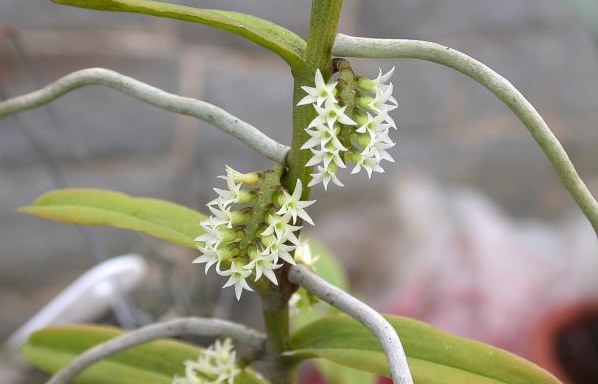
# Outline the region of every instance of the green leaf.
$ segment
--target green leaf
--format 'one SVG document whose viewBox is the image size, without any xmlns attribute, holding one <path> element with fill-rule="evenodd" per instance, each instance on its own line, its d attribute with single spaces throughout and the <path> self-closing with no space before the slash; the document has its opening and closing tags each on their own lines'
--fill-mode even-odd
<svg viewBox="0 0 598 384">
<path fill-rule="evenodd" d="M 453 335 L 416 320 L 394 316 L 386 316 L 401 338 L 415 382 L 421 384 L 553 384 L 560 382 L 546 371 L 520 357 L 495 347 Z M 314 357 L 324 358 L 343 365 L 387 376 L 389 375 L 385 357 L 377 340 L 367 329 L 355 320 L 345 315 L 338 315 L 319 320 L 304 327 L 294 334 L 291 341 L 291 347 L 298 355 L 298 359 Z"/>
<path fill-rule="evenodd" d="M 248 39 L 274 52 L 284 59 L 294 69 L 305 68 L 303 57 L 306 45 L 305 41 L 294 33 L 272 22 L 249 15 L 230 11 L 203 9 L 149 0 L 53 0 L 55 3 L 100 10 L 111 11 L 139 13 L 197 23 L 228 31 Z"/>
<path fill-rule="evenodd" d="M 327 384 L 374 384 L 378 382 L 378 377 L 371 373 L 340 365 L 328 360 L 322 359 L 316 359 L 316 368 Z"/>
<path fill-rule="evenodd" d="M 205 219 L 205 215 L 185 207 L 169 202 L 157 199 L 132 197 L 122 193 L 104 190 L 88 189 L 64 189 L 46 193 L 36 200 L 33 205 L 20 208 L 20 212 L 63 223 L 96 226 L 109 226 L 132 231 L 142 232 L 166 241 L 185 246 L 195 249 L 194 238 L 203 232 L 198 222 Z"/>
<path fill-rule="evenodd" d="M 184 376 L 184 361 L 197 359 L 202 349 L 189 344 L 172 340 L 165 339 L 144 344 L 119 353 L 88 368 L 74 382 L 78 384 L 170 384 L 175 375 Z M 96 345 L 109 340 L 122 334 L 122 330 L 113 327 L 89 326 L 69 326 L 44 329 L 33 334 L 27 343 L 22 349 L 22 354 L 35 366 L 49 373 L 55 373 L 84 351 Z M 235 384 L 262 384 L 266 382 L 250 370 L 246 370 L 235 379 Z"/>
</svg>

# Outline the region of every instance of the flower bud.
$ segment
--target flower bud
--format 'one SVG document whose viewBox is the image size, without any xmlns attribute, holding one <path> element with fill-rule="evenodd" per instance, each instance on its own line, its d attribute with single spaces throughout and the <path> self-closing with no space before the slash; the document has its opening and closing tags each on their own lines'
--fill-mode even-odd
<svg viewBox="0 0 598 384">
<path fill-rule="evenodd" d="M 217 236 L 220 241 L 225 242 L 231 242 L 236 240 L 237 236 L 237 230 L 232 228 L 220 227 L 217 231 Z"/>
<path fill-rule="evenodd" d="M 361 76 L 356 76 L 356 84 L 359 89 L 367 92 L 374 93 L 375 93 L 378 86 L 377 82 L 374 80 Z"/>
<path fill-rule="evenodd" d="M 247 253 L 251 261 L 252 260 L 253 260 L 259 257 L 260 257 L 260 253 L 256 245 L 254 244 L 250 244 L 247 249 Z"/>
<path fill-rule="evenodd" d="M 375 102 L 375 98 L 368 96 L 362 96 L 357 99 L 357 105 L 363 109 L 371 112 L 374 111 L 371 104 Z"/>
<path fill-rule="evenodd" d="M 359 134 L 357 139 L 357 143 L 361 146 L 365 148 L 366 147 L 370 144 L 371 140 L 371 136 L 367 133 L 363 133 L 365 134 Z"/>
<path fill-rule="evenodd" d="M 358 126 L 361 126 L 367 123 L 368 121 L 368 116 L 366 115 L 361 114 L 355 117 L 355 121 L 356 121 Z"/>
<path fill-rule="evenodd" d="M 230 213 L 230 219 L 232 224 L 235 225 L 243 224 L 248 222 L 251 221 L 252 216 L 251 214 L 251 210 L 243 210 L 239 211 L 234 211 Z"/>
<path fill-rule="evenodd" d="M 258 172 L 242 173 L 231 168 L 231 167 L 227 166 L 226 168 L 227 174 L 231 175 L 234 182 L 239 183 L 245 184 L 251 186 L 258 185 L 260 177 L 260 173 Z"/>
</svg>

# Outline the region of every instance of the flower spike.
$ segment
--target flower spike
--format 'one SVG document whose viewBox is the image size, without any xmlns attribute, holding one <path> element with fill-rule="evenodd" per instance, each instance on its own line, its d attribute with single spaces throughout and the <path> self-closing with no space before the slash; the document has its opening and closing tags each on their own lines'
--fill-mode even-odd
<svg viewBox="0 0 598 384">
<path fill-rule="evenodd" d="M 232 342 L 229 338 L 223 341 L 219 340 L 207 348 L 203 350 L 197 360 L 189 360 L 185 361 L 185 377 L 174 377 L 171 384 L 234 384 L 235 379 L 241 372 L 237 364 L 236 357 L 236 353 L 233 348 Z"/>
<path fill-rule="evenodd" d="M 303 187 L 301 180 L 297 180 L 294 191 L 290 193 L 279 186 L 282 169 L 258 173 L 242 174 L 227 166 L 227 175 L 220 177 L 226 181 L 228 189 L 214 189 L 219 197 L 207 204 L 213 215 L 199 223 L 205 232 L 194 239 L 201 254 L 192 263 L 204 263 L 206 274 L 213 265 L 219 275 L 229 277 L 223 288 L 234 287 L 236 297 L 239 301 L 244 290 L 253 291 L 248 282 L 252 276 L 254 281 L 258 281 L 264 276 L 273 284 L 278 285 L 275 270 L 283 266 L 283 262 L 296 264 L 292 255 L 299 243 L 298 232 L 303 227 L 297 224 L 300 219 L 313 225 L 313 221 L 305 210 L 316 201 L 302 201 Z M 235 204 L 254 204 L 258 198 L 263 199 L 264 193 L 270 201 L 262 209 L 266 219 L 254 226 L 253 232 L 248 232 L 248 224 L 257 217 L 265 217 L 254 213 L 255 207 L 249 206 L 237 209 Z M 242 189 L 246 182 L 251 186 L 258 185 L 259 189 Z"/>
</svg>

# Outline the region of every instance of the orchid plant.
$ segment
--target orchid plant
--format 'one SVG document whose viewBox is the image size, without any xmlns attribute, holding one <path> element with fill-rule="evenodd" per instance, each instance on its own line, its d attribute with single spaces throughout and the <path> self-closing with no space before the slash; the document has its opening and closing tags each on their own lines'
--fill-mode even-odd
<svg viewBox="0 0 598 384">
<path fill-rule="evenodd" d="M 214 188 L 217 197 L 206 205 L 211 216 L 166 201 L 133 197 L 110 191 L 78 189 L 51 191 L 20 211 L 59 222 L 83 225 L 106 225 L 140 232 L 199 251 L 192 263 L 205 265 L 204 272 L 228 277 L 224 287 L 233 287 L 238 301 L 257 293 L 263 302 L 264 333 L 225 320 L 202 318 L 182 318 L 154 324 L 130 332 L 95 326 L 77 326 L 45 329 L 34 334 L 22 350 L 28 361 L 53 375 L 48 384 L 85 383 L 147 383 L 151 384 L 250 383 L 286 384 L 296 382 L 296 367 L 305 360 L 319 359 L 318 367 L 331 382 L 338 382 L 340 371 L 353 369 L 341 382 L 371 382 L 372 378 L 355 372 L 359 371 L 389 377 L 396 383 L 546 384 L 559 382 L 555 377 L 528 361 L 494 347 L 455 336 L 411 319 L 395 316 L 383 316 L 344 291 L 343 283 L 320 267 L 327 258 L 299 235 L 304 224 L 315 225 L 308 211 L 318 208 L 316 202 L 308 199 L 312 188 L 344 185 L 337 175 L 338 169 L 352 166 L 352 172 L 383 173 L 383 161 L 395 162 L 387 151 L 395 145 L 392 136 L 397 127 L 390 113 L 398 107 L 390 80 L 395 70 L 381 71 L 372 79 L 355 72 L 347 58 L 407 58 L 431 61 L 463 73 L 491 91 L 515 113 L 546 154 L 566 187 L 593 226 L 598 232 L 598 204 L 578 175 L 563 148 L 533 106 L 509 82 L 478 61 L 451 48 L 423 41 L 353 37 L 336 33 L 342 0 L 313 0 L 307 41 L 281 26 L 253 16 L 234 12 L 202 9 L 148 0 L 53 0 L 61 4 L 107 11 L 139 13 L 208 25 L 244 37 L 280 56 L 289 66 L 294 79 L 292 141 L 290 147 L 276 142 L 254 127 L 218 107 L 202 101 L 174 95 L 107 69 L 93 68 L 74 72 L 35 92 L 0 102 L 0 118 L 50 102 L 80 86 L 104 85 L 165 110 L 202 119 L 238 139 L 274 162 L 272 169 L 238 171 L 228 166 L 224 172 L 225 189 Z M 166 338 L 183 335 L 199 335 L 218 339 L 206 349 Z M 309 310 L 318 301 L 330 304 L 325 309 Z M 241 356 L 234 349 L 241 344 L 247 352 Z"/>
</svg>

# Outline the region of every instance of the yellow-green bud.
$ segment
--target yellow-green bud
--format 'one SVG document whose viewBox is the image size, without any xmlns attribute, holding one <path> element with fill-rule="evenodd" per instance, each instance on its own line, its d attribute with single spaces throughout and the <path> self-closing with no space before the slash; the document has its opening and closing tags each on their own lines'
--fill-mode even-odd
<svg viewBox="0 0 598 384">
<path fill-rule="evenodd" d="M 247 249 L 247 253 L 250 259 L 253 260 L 259 257 L 260 256 L 260 252 L 258 250 L 256 245 L 252 244 L 250 245 L 249 245 Z"/>
<path fill-rule="evenodd" d="M 357 76 L 356 79 L 357 79 L 356 83 L 358 88 L 360 88 L 360 90 L 366 91 L 371 93 L 375 93 L 377 88 L 377 84 L 376 81 L 367 78 L 362 76 Z"/>
<path fill-rule="evenodd" d="M 231 172 L 233 180 L 237 183 L 245 184 L 250 186 L 254 186 L 258 184 L 260 180 L 260 173 L 258 172 L 242 173 L 235 170 L 229 167 L 228 167 L 226 172 Z"/>
<path fill-rule="evenodd" d="M 255 191 L 251 190 L 246 190 L 240 189 L 238 195 L 238 203 L 242 204 L 249 203 L 254 203 L 257 199 L 257 197 Z"/>
<path fill-rule="evenodd" d="M 218 258 L 222 261 L 227 260 L 236 256 L 239 254 L 239 249 L 236 245 L 232 244 L 225 247 L 219 247 L 218 252 L 217 250 L 218 256 Z"/>
<path fill-rule="evenodd" d="M 230 219 L 232 224 L 234 225 L 243 224 L 248 222 L 251 221 L 252 217 L 250 208 L 249 210 L 244 209 L 240 211 L 234 211 L 230 213 Z"/>
<path fill-rule="evenodd" d="M 356 164 L 359 162 L 361 156 L 359 151 L 355 150 L 350 150 L 352 151 L 346 152 L 350 154 L 350 158 L 353 163 Z"/>
<path fill-rule="evenodd" d="M 357 139 L 357 143 L 361 146 L 365 148 L 366 147 L 370 144 L 371 140 L 371 136 L 367 133 L 362 133 L 364 134 L 359 134 Z"/>
<path fill-rule="evenodd" d="M 367 96 L 365 96 L 358 98 L 357 101 L 358 106 L 368 111 L 370 111 L 372 110 L 371 105 L 374 101 L 375 99 L 371 97 Z"/>
<path fill-rule="evenodd" d="M 338 166 L 333 162 L 331 162 L 328 167 L 329 173 L 334 174 L 338 171 Z"/>
<path fill-rule="evenodd" d="M 342 155 L 343 160 L 345 164 L 353 160 L 353 153 L 350 149 L 349 151 L 345 151 Z"/>
<path fill-rule="evenodd" d="M 268 247 L 277 242 L 278 241 L 276 237 L 273 235 L 269 235 L 267 236 L 263 236 L 261 239 L 262 244 L 267 247 Z"/>
<path fill-rule="evenodd" d="M 365 115 L 359 114 L 361 115 L 356 116 L 354 119 L 359 127 L 367 123 L 368 119 L 369 118 Z"/>
<path fill-rule="evenodd" d="M 236 236 L 235 241 L 239 241 L 243 239 L 245 236 L 245 231 L 240 229 L 238 229 L 236 233 Z"/>
<path fill-rule="evenodd" d="M 222 227 L 218 228 L 218 239 L 222 241 L 223 242 L 231 242 L 236 240 L 237 236 L 237 230 L 231 228 Z"/>
</svg>

